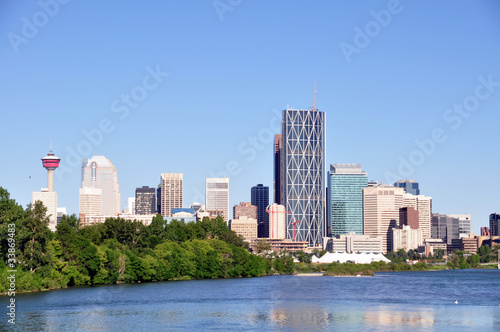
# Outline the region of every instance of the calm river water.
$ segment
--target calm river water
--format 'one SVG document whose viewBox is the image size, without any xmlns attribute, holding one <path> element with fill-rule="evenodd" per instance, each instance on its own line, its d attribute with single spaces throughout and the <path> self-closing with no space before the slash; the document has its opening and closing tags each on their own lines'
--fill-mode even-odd
<svg viewBox="0 0 500 332">
<path fill-rule="evenodd" d="M 180 281 L 65 289 L 40 293 L 16 295 L 17 310 L 15 330 L 24 331 L 148 331 L 171 330 L 270 330 L 303 331 L 326 330 L 414 331 L 500 331 L 500 270 L 459 270 L 453 271 L 380 273 L 373 277 L 352 277 L 338 278 L 318 276 L 276 276 L 242 279 Z M 0 327 L 7 327 L 7 317 L 4 313 Z M 2 303 L 7 303 L 8 297 L 0 297 Z"/>
</svg>

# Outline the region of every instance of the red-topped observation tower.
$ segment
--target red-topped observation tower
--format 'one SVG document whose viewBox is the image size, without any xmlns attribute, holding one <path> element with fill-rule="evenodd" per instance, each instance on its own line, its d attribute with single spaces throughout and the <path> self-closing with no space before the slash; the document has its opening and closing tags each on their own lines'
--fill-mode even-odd
<svg viewBox="0 0 500 332">
<path fill-rule="evenodd" d="M 42 161 L 43 167 L 47 169 L 48 173 L 48 191 L 53 193 L 54 189 L 54 170 L 59 167 L 60 160 L 61 159 L 54 155 L 54 154 L 51 149 L 48 154 L 48 155 L 41 159 Z"/>
</svg>

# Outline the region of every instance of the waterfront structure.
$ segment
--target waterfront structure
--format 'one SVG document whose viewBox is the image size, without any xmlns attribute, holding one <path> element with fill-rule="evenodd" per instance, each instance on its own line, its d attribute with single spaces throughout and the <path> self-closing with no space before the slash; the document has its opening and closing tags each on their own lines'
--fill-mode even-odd
<svg viewBox="0 0 500 332">
<path fill-rule="evenodd" d="M 285 208 L 282 204 L 273 203 L 266 208 L 268 215 L 269 225 L 269 229 L 268 233 L 266 237 L 272 239 L 285 239 L 286 235 L 286 213 Z"/>
<path fill-rule="evenodd" d="M 269 223 L 266 212 L 266 208 L 269 204 L 269 187 L 263 185 L 263 184 L 259 184 L 251 188 L 251 204 L 258 207 L 258 212 L 257 218 L 258 222 L 258 237 L 266 237 L 269 230 Z M 234 215 L 233 218 L 237 218 Z"/>
<path fill-rule="evenodd" d="M 326 199 L 327 205 L 327 221 L 328 233 L 334 236 L 345 234 L 354 233 L 359 235 L 363 234 L 363 188 L 367 187 L 368 183 L 367 173 L 363 171 L 360 164 L 332 164 L 328 173 L 327 179 L 328 185 L 328 194 Z"/>
<path fill-rule="evenodd" d="M 258 219 L 258 207 L 253 205 L 249 202 L 240 202 L 240 204 L 233 207 L 233 218 L 236 219 L 240 218 L 241 216 L 245 216 L 245 217 L 254 219 Z"/>
<path fill-rule="evenodd" d="M 51 231 L 55 231 L 57 224 L 57 192 L 54 191 L 54 172 L 59 166 L 60 160 L 61 159 L 54 155 L 51 148 L 49 152 L 45 157 L 41 159 L 43 167 L 47 170 L 47 188 L 41 188 L 41 192 L 32 192 L 32 204 L 35 204 L 36 201 L 41 201 L 47 209 L 46 215 L 49 219 L 49 223 L 48 226 Z"/>
<path fill-rule="evenodd" d="M 283 204 L 283 186 L 282 179 L 283 167 L 282 158 L 283 142 L 281 134 L 276 134 L 274 141 L 274 153 L 273 157 L 274 167 L 274 180 L 273 187 L 274 193 L 273 202 L 279 204 Z"/>
<path fill-rule="evenodd" d="M 431 238 L 431 231 L 432 209 L 432 197 L 421 195 L 414 195 L 406 192 L 403 196 L 403 207 L 412 207 L 418 211 L 419 217 L 419 227 L 422 231 L 422 235 L 424 239 Z"/>
<path fill-rule="evenodd" d="M 392 250 L 395 251 L 402 249 L 406 252 L 411 249 L 418 249 L 418 247 L 423 245 L 422 230 L 418 228 L 414 229 L 408 225 L 402 225 L 404 226 L 397 227 L 392 229 Z"/>
<path fill-rule="evenodd" d="M 493 236 L 500 236 L 500 231 L 499 233 L 500 227 L 500 214 L 492 213 L 489 217 L 489 227 L 490 235 Z"/>
<path fill-rule="evenodd" d="M 399 210 L 403 205 L 403 201 L 404 189 L 395 187 L 391 185 L 378 185 L 380 186 L 363 188 L 363 234 L 375 237 L 383 237 L 383 253 L 388 253 L 392 248 L 392 228 L 399 224 Z"/>
<path fill-rule="evenodd" d="M 452 243 L 452 239 L 456 239 L 460 238 L 459 233 L 459 220 L 458 218 L 443 214 L 433 213 L 432 216 L 432 239 L 442 239 L 447 245 L 451 247 Z"/>
<path fill-rule="evenodd" d="M 472 235 L 467 236 L 459 238 L 460 239 L 452 239 L 452 246 L 453 250 L 458 250 L 462 251 L 467 252 L 470 254 L 477 254 L 478 246 L 478 238 Z"/>
<path fill-rule="evenodd" d="M 101 193 L 101 214 L 105 216 L 116 216 L 121 212 L 120 207 L 120 197 L 119 186 L 117 176 L 117 172 L 111 161 L 103 156 L 93 156 L 91 159 L 84 158 L 82 162 L 81 173 L 81 189 L 85 189 L 80 191 L 85 195 L 88 193 L 92 192 L 92 195 L 96 195 L 98 191 L 86 191 L 87 188 L 91 188 L 100 189 Z M 86 210 L 85 207 L 89 205 L 86 203 L 84 204 L 80 204 L 80 215 L 89 215 L 93 213 L 93 211 Z M 81 196 L 79 200 L 83 200 Z"/>
<path fill-rule="evenodd" d="M 307 241 L 309 245 L 315 247 L 321 245 L 326 218 L 324 214 L 325 186 L 324 172 L 325 158 L 325 113 L 317 110 L 313 106 L 312 110 L 303 110 L 287 109 L 282 112 L 282 157 L 283 171 L 281 177 L 283 188 L 283 204 L 288 212 L 286 219 L 287 239 L 292 239 L 298 241 Z"/>
<path fill-rule="evenodd" d="M 338 252 L 355 253 L 360 252 L 364 253 L 373 252 L 383 252 L 383 237 L 371 237 L 367 235 L 359 235 L 352 232 L 348 234 L 343 234 L 330 238 L 325 238 L 323 241 L 323 249 L 332 252 Z"/>
<path fill-rule="evenodd" d="M 242 236 L 247 242 L 251 242 L 253 240 L 257 239 L 257 235 L 258 221 L 252 218 L 247 218 L 246 216 L 242 216 L 237 219 L 232 219 L 229 223 L 229 228 L 237 234 Z"/>
<path fill-rule="evenodd" d="M 427 256 L 433 255 L 435 250 L 443 250 L 445 254 L 447 251 L 448 246 L 447 246 L 446 242 L 441 239 L 430 239 L 430 238 L 424 240 L 423 246 L 419 246 L 418 248 L 418 252 Z"/>
<path fill-rule="evenodd" d="M 135 212 L 131 212 L 132 214 L 143 215 L 156 214 L 156 189 L 148 186 L 143 186 L 140 188 L 136 188 L 135 193 L 135 209 L 134 207 Z"/>
<path fill-rule="evenodd" d="M 459 234 L 459 238 L 465 237 L 469 237 L 471 233 L 471 216 L 468 212 L 467 214 L 449 214 L 449 216 L 454 218 L 458 218 L 459 222 L 458 232 Z"/>
<path fill-rule="evenodd" d="M 413 180 L 398 180 L 398 181 L 394 183 L 394 187 L 401 188 L 402 188 L 406 191 L 404 192 L 415 195 L 420 195 L 419 183 Z"/>
<path fill-rule="evenodd" d="M 160 190 L 161 208 L 161 215 L 164 217 L 172 217 L 172 209 L 177 208 L 182 208 L 183 204 L 183 173 L 162 173 L 161 176 Z"/>
<path fill-rule="evenodd" d="M 206 178 L 206 210 L 223 210 L 224 214 L 223 218 L 227 223 L 229 219 L 229 178 Z"/>
</svg>

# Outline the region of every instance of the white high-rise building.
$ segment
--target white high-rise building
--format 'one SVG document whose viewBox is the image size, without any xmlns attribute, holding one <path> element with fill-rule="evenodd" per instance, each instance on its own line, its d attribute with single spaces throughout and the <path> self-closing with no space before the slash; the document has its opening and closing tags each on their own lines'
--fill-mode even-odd
<svg viewBox="0 0 500 332">
<path fill-rule="evenodd" d="M 363 229 L 364 235 L 368 235 L 374 237 L 383 237 L 383 253 L 389 252 L 392 248 L 392 228 L 399 224 L 399 210 L 403 205 L 403 196 L 405 192 L 403 188 L 396 188 L 391 185 L 378 185 L 380 186 L 363 188 Z"/>
<path fill-rule="evenodd" d="M 161 215 L 164 217 L 172 217 L 172 209 L 178 208 L 182 208 L 183 202 L 183 173 L 161 173 L 161 185 L 160 193 Z"/>
<path fill-rule="evenodd" d="M 471 232 L 471 217 L 470 213 L 466 213 L 468 214 L 449 214 L 450 217 L 459 219 L 459 237 L 462 238 L 466 238 L 470 236 Z"/>
<path fill-rule="evenodd" d="M 268 206 L 266 209 L 269 215 L 269 231 L 268 238 L 275 239 L 285 239 L 286 235 L 286 214 L 284 205 L 274 203 L 274 204 Z"/>
<path fill-rule="evenodd" d="M 229 219 L 229 178 L 206 178 L 206 210 L 224 210 L 224 219 L 227 223 Z"/>
<path fill-rule="evenodd" d="M 87 188 L 95 188 L 101 190 L 101 215 L 110 217 L 118 215 L 121 211 L 119 186 L 117 178 L 117 171 L 111 162 L 103 156 L 94 156 L 90 159 L 84 158 L 82 163 L 81 174 L 81 189 L 80 193 L 84 195 L 88 194 L 94 196 L 98 195 L 98 191 L 87 191 Z M 85 215 L 92 214 L 95 209 L 93 206 L 91 211 L 86 209 L 89 204 L 90 203 L 84 202 L 84 204 L 80 203 L 80 213 Z M 95 204 L 96 197 L 92 197 L 93 204 Z M 79 200 L 82 201 L 82 196 Z"/>
<path fill-rule="evenodd" d="M 136 214 L 136 210 L 135 206 L 136 198 L 134 197 L 128 197 L 128 212 L 130 215 L 134 215 Z"/>
<path fill-rule="evenodd" d="M 41 201 L 47 209 L 46 215 L 49 219 L 49 224 L 48 226 L 51 231 L 55 231 L 57 224 L 57 192 L 49 191 L 49 188 L 41 188 L 41 192 L 32 192 L 32 202 L 34 205 L 36 201 Z"/>
<path fill-rule="evenodd" d="M 423 239 L 431 238 L 432 211 L 432 197 L 421 195 L 416 195 L 405 193 L 403 196 L 403 207 L 412 207 L 419 212 L 419 227 L 422 231 L 422 235 Z"/>
<path fill-rule="evenodd" d="M 404 225 L 400 228 L 396 228 L 392 229 L 393 243 L 392 251 L 397 251 L 400 249 L 404 249 L 406 252 L 411 249 L 418 249 L 418 247 L 423 245 L 422 229 L 412 229 L 410 226 Z"/>
</svg>

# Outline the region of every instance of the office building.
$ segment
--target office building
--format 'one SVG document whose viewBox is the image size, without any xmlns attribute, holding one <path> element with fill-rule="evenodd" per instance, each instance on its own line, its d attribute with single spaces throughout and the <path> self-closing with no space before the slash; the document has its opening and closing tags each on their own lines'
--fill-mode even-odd
<svg viewBox="0 0 500 332">
<path fill-rule="evenodd" d="M 417 210 L 416 211 L 414 207 L 403 207 L 399 209 L 400 226 L 410 226 L 413 230 L 419 229 L 419 214 Z"/>
<path fill-rule="evenodd" d="M 279 204 L 283 204 L 283 193 L 282 178 L 283 168 L 282 157 L 283 143 L 281 134 L 276 134 L 274 141 L 274 153 L 273 157 L 274 167 L 274 180 L 273 187 L 274 193 L 273 202 Z"/>
<path fill-rule="evenodd" d="M 183 173 L 162 173 L 161 176 L 160 190 L 161 210 L 161 215 L 164 217 L 172 217 L 172 209 L 177 208 L 182 208 L 183 204 Z"/>
<path fill-rule="evenodd" d="M 399 210 L 403 205 L 404 188 L 396 188 L 391 185 L 380 185 L 376 187 L 368 187 L 363 189 L 363 218 L 364 222 L 363 229 L 363 234 L 373 237 L 382 237 L 383 241 L 383 253 L 389 253 L 392 249 L 392 229 L 399 224 Z"/>
<path fill-rule="evenodd" d="M 131 214 L 143 215 L 156 214 L 156 189 L 148 186 L 142 186 L 142 188 L 136 188 L 135 195 L 135 212 Z"/>
<path fill-rule="evenodd" d="M 403 198 L 403 207 L 412 207 L 418 211 L 419 217 L 419 227 L 422 231 L 422 235 L 424 239 L 431 238 L 431 231 L 432 209 L 432 198 L 428 196 L 420 195 L 415 195 L 407 193 L 404 193 Z"/>
<path fill-rule="evenodd" d="M 206 210 L 223 210 L 224 214 L 224 219 L 227 223 L 229 219 L 229 178 L 206 178 Z"/>
<path fill-rule="evenodd" d="M 266 237 L 269 231 L 268 218 L 267 220 L 266 208 L 269 204 L 269 187 L 259 184 L 251 188 L 251 204 L 258 207 L 258 214 L 257 218 L 259 226 L 258 229 L 258 235 L 260 239 Z"/>
<path fill-rule="evenodd" d="M 136 201 L 136 197 L 128 197 L 128 202 L 127 200 L 128 206 L 127 212 L 132 215 L 135 215 L 136 206 L 135 208 Z"/>
<path fill-rule="evenodd" d="M 481 233 L 480 231 L 481 236 L 490 237 L 491 235 L 489 227 L 481 227 L 480 229 Z"/>
<path fill-rule="evenodd" d="M 432 239 L 442 239 L 447 245 L 451 247 L 452 243 L 452 239 L 459 239 L 459 220 L 458 218 L 443 214 L 433 213 L 432 216 Z"/>
<path fill-rule="evenodd" d="M 59 167 L 60 159 L 54 155 L 51 148 L 48 155 L 41 159 L 43 167 L 47 170 L 47 188 L 41 188 L 41 192 L 32 192 L 32 204 L 34 205 L 37 201 L 41 201 L 47 209 L 46 215 L 49 219 L 49 223 L 48 226 L 51 231 L 55 231 L 57 224 L 57 192 L 54 191 L 54 171 Z"/>
<path fill-rule="evenodd" d="M 411 249 L 418 249 L 418 247 L 423 245 L 422 229 L 414 229 L 408 225 L 402 225 L 404 226 L 397 227 L 392 229 L 392 238 L 393 236 L 392 243 L 393 245 L 391 250 L 396 251 L 402 249 L 406 252 Z"/>
<path fill-rule="evenodd" d="M 458 230 L 459 234 L 459 238 L 465 237 L 469 237 L 471 233 L 471 216 L 468 212 L 468 214 L 449 214 L 449 216 L 454 218 L 458 218 L 459 222 L 459 228 Z"/>
<path fill-rule="evenodd" d="M 236 219 L 241 218 L 239 217 L 244 216 L 248 218 L 257 219 L 258 211 L 258 207 L 253 205 L 249 202 L 240 202 L 240 204 L 233 207 L 233 218 Z"/>
<path fill-rule="evenodd" d="M 229 223 L 229 228 L 237 234 L 242 236 L 247 242 L 251 242 L 253 240 L 257 239 L 257 230 L 258 224 L 257 220 L 252 218 L 248 218 L 244 216 L 237 219 L 232 219 Z"/>
<path fill-rule="evenodd" d="M 352 233 L 360 235 L 363 234 L 363 188 L 367 187 L 368 182 L 367 173 L 363 171 L 360 164 L 332 164 L 327 177 L 328 183 L 327 212 L 328 228 L 329 234 L 333 236 Z"/>
<path fill-rule="evenodd" d="M 90 188 L 101 189 L 101 212 L 103 216 L 107 216 L 109 217 L 116 216 L 121 212 L 119 184 L 117 178 L 117 172 L 111 161 L 103 156 L 94 156 L 90 159 L 84 158 L 82 162 L 81 175 L 81 189 Z M 90 214 L 90 211 L 84 209 L 88 204 L 83 204 L 84 210 L 80 210 L 80 214 L 86 215 Z M 83 190 L 83 194 L 86 195 L 87 191 Z M 95 191 L 91 194 L 95 196 Z"/>
<path fill-rule="evenodd" d="M 285 239 L 286 235 L 286 215 L 285 206 L 278 204 L 274 203 L 268 206 L 267 208 L 269 224 L 269 228 L 268 233 L 266 237 L 272 239 Z"/>
<path fill-rule="evenodd" d="M 372 237 L 365 235 L 361 235 L 352 233 L 346 234 L 338 235 L 332 238 L 324 238 L 324 249 L 329 252 L 336 253 L 334 252 L 356 253 L 360 252 L 361 253 L 382 252 L 383 248 L 383 237 Z"/>
<path fill-rule="evenodd" d="M 66 207 L 57 207 L 57 225 L 59 225 L 62 218 L 62 217 L 67 215 L 67 211 Z"/>
<path fill-rule="evenodd" d="M 393 185 L 396 187 L 400 188 L 404 188 L 405 192 L 411 194 L 416 195 L 420 195 L 419 183 L 413 180 L 399 180 Z"/>
<path fill-rule="evenodd" d="M 500 228 L 500 214 L 492 213 L 494 214 L 490 214 L 489 219 L 489 226 L 490 236 L 500 236 L 499 230 Z"/>
<path fill-rule="evenodd" d="M 283 111 L 282 127 L 283 171 L 282 175 L 283 195 L 283 204 L 289 213 L 286 218 L 287 239 L 292 239 L 298 241 L 307 241 L 310 246 L 316 247 L 321 245 L 326 219 L 324 208 L 325 194 L 325 113 L 312 108 L 312 110 L 303 110 L 287 109 Z"/>
</svg>

